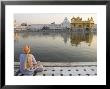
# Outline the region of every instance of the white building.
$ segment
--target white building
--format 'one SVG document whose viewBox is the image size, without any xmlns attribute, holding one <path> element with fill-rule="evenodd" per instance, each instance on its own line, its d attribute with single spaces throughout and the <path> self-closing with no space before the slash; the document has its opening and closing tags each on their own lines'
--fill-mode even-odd
<svg viewBox="0 0 110 89">
<path fill-rule="evenodd" d="M 66 28 L 70 28 L 70 23 L 68 19 L 67 18 L 66 16 L 64 20 L 61 24 L 55 24 L 55 22 L 54 22 L 50 24 L 32 24 L 27 27 L 29 29 L 35 31 L 43 29 L 54 30 L 58 30 L 56 29 L 61 30 L 62 30 Z"/>
<path fill-rule="evenodd" d="M 26 25 L 22 25 L 17 23 L 15 19 L 14 23 L 14 27 L 15 31 L 27 30 L 27 26 L 28 27 L 26 23 Z M 24 23 L 23 22 L 23 24 L 24 24 Z"/>
<path fill-rule="evenodd" d="M 61 24 L 61 27 L 65 29 L 66 28 L 71 28 L 70 25 L 70 23 L 68 19 L 67 18 L 66 16 L 64 20 Z"/>
<path fill-rule="evenodd" d="M 28 29 L 33 30 L 39 30 L 43 28 L 43 26 L 46 26 L 43 24 L 32 24 L 28 26 Z"/>
<path fill-rule="evenodd" d="M 30 24 L 32 25 L 28 26 L 28 29 L 35 31 L 35 30 L 38 31 L 36 30 L 46 29 L 47 27 L 48 31 L 50 29 L 51 30 L 58 29 L 62 29 L 61 26 L 61 24 Z"/>
</svg>

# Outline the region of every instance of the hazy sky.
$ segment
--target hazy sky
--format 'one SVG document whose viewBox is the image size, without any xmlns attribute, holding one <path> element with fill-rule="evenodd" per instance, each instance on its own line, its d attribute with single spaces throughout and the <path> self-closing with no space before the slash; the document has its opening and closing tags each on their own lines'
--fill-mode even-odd
<svg viewBox="0 0 110 89">
<path fill-rule="evenodd" d="M 25 22 L 29 24 L 49 24 L 53 22 L 55 22 L 57 24 L 63 23 L 62 22 L 66 16 L 71 23 L 71 19 L 74 15 L 74 17 L 80 16 L 78 17 L 82 17 L 83 20 L 87 20 L 88 18 L 93 17 L 94 22 L 97 23 L 97 21 L 96 14 L 90 13 L 91 14 L 86 13 L 88 14 L 79 14 L 69 13 L 71 14 L 67 13 L 69 14 L 61 13 L 62 14 L 58 13 L 49 13 L 45 14 L 47 13 L 42 14 L 44 13 L 39 14 L 41 13 L 37 14 L 33 13 L 34 14 L 29 13 L 28 15 L 28 13 L 26 14 L 20 13 L 22 14 L 14 14 L 14 21 L 15 19 L 17 23 L 20 24 L 23 22 Z"/>
</svg>

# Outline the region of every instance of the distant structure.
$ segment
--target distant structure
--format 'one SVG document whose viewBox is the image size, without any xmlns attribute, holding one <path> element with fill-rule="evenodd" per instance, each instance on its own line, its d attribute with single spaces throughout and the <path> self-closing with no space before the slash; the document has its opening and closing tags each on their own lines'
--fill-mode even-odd
<svg viewBox="0 0 110 89">
<path fill-rule="evenodd" d="M 27 26 L 28 27 L 27 23 L 16 24 L 18 23 L 16 22 L 18 21 L 14 20 L 14 27 L 15 31 L 27 30 Z"/>
<path fill-rule="evenodd" d="M 69 26 L 71 26 L 69 21 L 66 16 L 64 20 L 61 24 L 55 24 L 57 23 L 53 22 L 50 24 L 32 24 L 28 26 L 28 29 L 30 29 L 34 31 L 41 30 L 61 30 L 70 29 L 71 27 Z"/>
<path fill-rule="evenodd" d="M 55 24 L 55 22 L 54 22 L 50 24 L 32 24 L 27 28 L 32 30 L 34 31 L 41 30 L 54 30 L 61 29 L 61 25 L 59 24 Z"/>
<path fill-rule="evenodd" d="M 92 17 L 87 19 L 88 20 L 82 20 L 82 18 L 80 17 L 75 17 L 77 18 L 73 17 L 71 20 L 71 21 L 70 23 L 67 17 L 65 17 L 63 21 L 61 22 L 63 23 L 57 24 L 54 22 L 53 22 L 49 24 L 27 24 L 26 22 L 22 22 L 22 23 L 18 25 L 15 19 L 14 23 L 14 27 L 15 31 L 22 31 L 20 30 L 27 31 L 49 31 L 47 30 L 52 31 L 57 31 L 55 30 L 62 31 L 83 31 L 84 32 L 89 31 L 96 32 L 97 30 L 96 31 L 97 25 L 96 23 L 95 25 L 93 18 Z"/>
<path fill-rule="evenodd" d="M 64 20 L 61 24 L 61 27 L 65 29 L 66 28 L 71 28 L 69 20 L 68 20 L 66 16 Z"/>
<path fill-rule="evenodd" d="M 21 26 L 27 26 L 27 23 L 21 23 Z"/>
<path fill-rule="evenodd" d="M 75 18 L 74 16 L 71 20 L 71 27 L 72 31 L 74 29 L 90 29 L 88 30 L 93 29 L 94 25 L 94 22 L 92 17 L 87 19 L 86 21 L 83 21 L 82 18 L 78 17 Z"/>
</svg>

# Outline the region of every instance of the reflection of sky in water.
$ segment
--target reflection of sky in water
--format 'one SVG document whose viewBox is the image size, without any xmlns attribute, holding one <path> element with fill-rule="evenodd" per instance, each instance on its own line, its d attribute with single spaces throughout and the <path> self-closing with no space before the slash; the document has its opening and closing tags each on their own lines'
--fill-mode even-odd
<svg viewBox="0 0 110 89">
<path fill-rule="evenodd" d="M 20 53 L 22 53 L 22 48 L 25 44 L 29 44 L 31 47 L 31 51 L 38 60 L 43 61 L 47 61 L 51 62 L 55 61 L 64 62 L 70 61 L 71 62 L 89 62 L 96 61 L 97 55 L 97 46 L 96 35 L 92 33 L 80 34 L 82 33 L 63 33 L 65 32 L 60 33 L 56 32 L 52 33 L 42 32 L 30 32 L 26 33 L 27 32 L 23 33 L 16 33 L 15 36 L 16 37 L 15 42 L 15 59 L 18 59 Z"/>
</svg>

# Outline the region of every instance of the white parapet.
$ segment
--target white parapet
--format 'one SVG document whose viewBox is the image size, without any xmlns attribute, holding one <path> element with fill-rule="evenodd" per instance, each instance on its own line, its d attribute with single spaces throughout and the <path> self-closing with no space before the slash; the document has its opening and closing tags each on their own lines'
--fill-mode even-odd
<svg viewBox="0 0 110 89">
<path fill-rule="evenodd" d="M 55 67 L 59 66 L 63 66 L 61 67 L 65 66 L 69 67 L 70 66 L 97 66 L 97 62 L 42 62 L 40 63 L 44 66 L 57 66 Z M 21 64 L 18 62 L 14 62 L 15 67 L 16 66 L 19 66 Z"/>
</svg>

